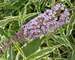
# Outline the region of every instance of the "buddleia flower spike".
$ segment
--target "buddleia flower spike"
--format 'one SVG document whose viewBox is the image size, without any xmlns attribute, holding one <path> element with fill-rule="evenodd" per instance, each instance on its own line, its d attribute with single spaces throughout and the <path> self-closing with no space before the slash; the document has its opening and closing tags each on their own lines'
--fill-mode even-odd
<svg viewBox="0 0 75 60">
<path fill-rule="evenodd" d="M 6 47 L 7 49 L 7 45 L 8 46 L 12 45 L 11 41 L 20 41 L 21 42 L 23 40 L 30 39 L 34 39 L 38 38 L 42 35 L 48 34 L 49 32 L 53 32 L 58 28 L 69 22 L 70 14 L 69 10 L 65 5 L 61 3 L 58 3 L 54 5 L 51 9 L 47 9 L 47 10 L 43 12 L 45 13 L 40 13 L 38 16 L 33 19 L 31 19 L 28 23 L 24 24 L 21 28 L 21 31 L 17 32 L 14 38 L 13 37 L 10 41 L 9 40 L 10 44 L 6 44 L 7 42 L 3 44 L 5 45 L 1 45 L 0 50 L 2 53 Z"/>
<path fill-rule="evenodd" d="M 58 3 L 50 9 L 48 9 L 43 13 L 42 13 L 30 21 L 26 24 L 22 26 L 23 31 L 23 35 L 24 35 L 26 39 L 26 37 L 29 38 L 34 39 L 39 37 L 43 34 L 47 34 L 50 30 L 50 32 L 54 32 L 55 29 L 60 27 L 66 23 L 69 22 L 69 18 L 70 14 L 68 8 L 64 7 L 66 6 L 61 3 Z"/>
</svg>

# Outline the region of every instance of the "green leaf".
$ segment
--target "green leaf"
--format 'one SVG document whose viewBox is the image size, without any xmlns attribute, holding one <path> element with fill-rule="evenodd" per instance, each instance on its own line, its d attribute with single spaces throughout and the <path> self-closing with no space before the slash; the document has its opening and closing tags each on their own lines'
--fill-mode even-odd
<svg viewBox="0 0 75 60">
<path fill-rule="evenodd" d="M 3 35 L 4 33 L 4 31 L 1 27 L 0 29 L 0 34 Z"/>
<path fill-rule="evenodd" d="M 7 52 L 7 57 L 6 55 L 7 59 L 8 60 L 15 60 L 15 53 L 12 48 L 13 47 L 10 47 Z"/>
<path fill-rule="evenodd" d="M 2 28 L 6 26 L 9 22 L 16 20 L 17 20 L 18 16 L 13 16 L 15 17 L 12 16 L 8 16 L 10 17 L 5 17 L 5 19 L 4 20 L 0 20 L 0 27 L 2 27 Z"/>
<path fill-rule="evenodd" d="M 29 19 L 33 18 L 39 14 L 39 12 L 33 12 L 35 13 L 30 13 L 25 15 L 24 13 L 23 18 L 23 22 L 27 20 L 29 17 Z"/>
<path fill-rule="evenodd" d="M 0 57 L 0 60 L 7 60 L 3 57 Z"/>
<path fill-rule="evenodd" d="M 27 60 L 36 60 L 52 52 L 57 48 L 61 46 L 62 45 L 56 45 L 58 46 L 48 47 L 37 51 L 31 55 L 27 57 Z"/>
<path fill-rule="evenodd" d="M 59 36 L 53 35 L 52 39 L 60 44 L 64 44 L 66 46 L 70 47 L 72 49 L 71 43 L 70 42 L 67 38 L 66 35 L 62 34 L 64 35 Z"/>
<path fill-rule="evenodd" d="M 4 3 L 0 3 L 0 9 L 2 7 L 6 7 L 8 4 L 10 7 L 10 3 L 2 2 Z"/>
<path fill-rule="evenodd" d="M 2 28 L 6 26 L 9 22 L 16 20 L 23 24 L 25 21 L 26 20 L 29 18 L 30 18 L 38 14 L 39 13 L 30 13 L 26 15 L 17 16 L 13 16 L 5 17 L 5 19 L 4 20 L 0 20 L 0 27 L 2 27 Z"/>
<path fill-rule="evenodd" d="M 28 56 L 32 54 L 39 49 L 39 48 L 41 44 L 41 40 L 34 40 L 28 44 L 27 45 L 27 46 L 23 48 L 23 53 L 24 51 L 25 56 Z"/>
</svg>

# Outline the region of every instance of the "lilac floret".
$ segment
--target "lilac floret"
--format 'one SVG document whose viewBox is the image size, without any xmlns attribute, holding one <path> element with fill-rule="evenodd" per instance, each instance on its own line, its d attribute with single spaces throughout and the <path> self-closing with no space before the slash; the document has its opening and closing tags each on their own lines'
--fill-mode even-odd
<svg viewBox="0 0 75 60">
<path fill-rule="evenodd" d="M 29 33 L 29 38 L 34 38 L 32 39 L 37 38 L 42 35 L 42 31 L 39 29 L 33 29 L 35 30 L 31 30 L 29 31 L 30 35 Z"/>
<path fill-rule="evenodd" d="M 52 10 L 56 11 L 60 9 L 61 5 L 59 2 L 58 4 L 57 4 L 51 8 Z"/>
<path fill-rule="evenodd" d="M 65 9 L 64 14 L 66 17 L 70 15 L 69 11 L 67 10 L 69 9 Z"/>
<path fill-rule="evenodd" d="M 49 16 L 53 14 L 53 11 L 49 9 L 48 8 L 45 12 L 45 14 L 49 15 Z"/>
</svg>

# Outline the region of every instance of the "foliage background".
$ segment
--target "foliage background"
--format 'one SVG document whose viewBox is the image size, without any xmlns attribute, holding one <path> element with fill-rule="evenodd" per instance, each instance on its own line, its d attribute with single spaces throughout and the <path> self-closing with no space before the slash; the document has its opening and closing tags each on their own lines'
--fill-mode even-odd
<svg viewBox="0 0 75 60">
<path fill-rule="evenodd" d="M 6 52 L 5 50 L 5 53 L 0 56 L 0 60 L 74 60 L 75 58 L 75 0 L 0 0 L 0 43 L 3 42 L 10 37 L 16 33 L 24 23 L 28 22 L 28 21 L 36 16 L 40 13 L 44 12 L 46 9 L 50 8 L 53 4 L 57 2 L 57 1 L 62 2 L 68 5 L 72 12 L 70 20 L 71 21 L 70 23 L 65 25 L 59 29 L 55 32 L 54 33 L 50 33 L 46 36 L 42 37 L 38 39 L 34 40 L 33 41 L 22 44 L 18 43 L 18 42 L 10 47 Z"/>
</svg>

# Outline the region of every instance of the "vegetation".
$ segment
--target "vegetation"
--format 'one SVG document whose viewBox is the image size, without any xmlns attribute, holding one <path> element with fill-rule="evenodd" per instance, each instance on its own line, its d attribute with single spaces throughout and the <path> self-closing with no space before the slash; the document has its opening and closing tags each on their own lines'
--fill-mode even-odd
<svg viewBox="0 0 75 60">
<path fill-rule="evenodd" d="M 49 33 L 48 35 L 42 37 L 42 35 L 40 38 L 30 41 L 30 40 L 27 42 L 22 43 L 22 44 L 18 42 L 17 42 L 14 44 L 3 53 L 5 54 L 0 54 L 0 60 L 74 60 L 75 58 L 75 0 L 0 0 L 0 44 L 8 39 L 12 36 L 14 36 L 16 32 L 20 30 L 20 28 L 23 24 L 28 22 L 30 20 L 35 17 L 40 13 L 44 12 L 47 9 L 51 8 L 51 6 L 52 6 L 57 2 L 61 2 L 67 5 L 67 6 L 71 11 L 70 23 L 68 24 L 66 24 L 62 27 L 58 29 L 53 33 Z"/>
</svg>

